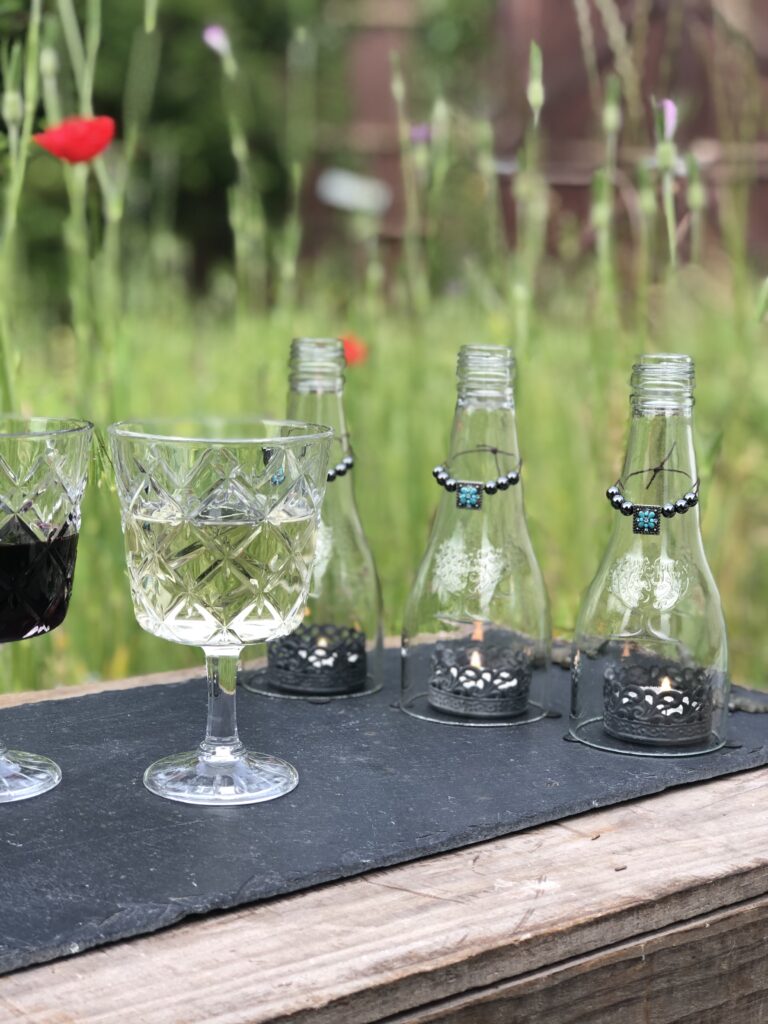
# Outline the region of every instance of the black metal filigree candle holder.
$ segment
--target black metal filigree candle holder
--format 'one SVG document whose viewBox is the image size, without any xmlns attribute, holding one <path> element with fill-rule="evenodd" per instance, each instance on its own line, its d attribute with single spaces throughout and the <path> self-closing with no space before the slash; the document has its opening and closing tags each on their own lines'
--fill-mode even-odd
<svg viewBox="0 0 768 1024">
<path fill-rule="evenodd" d="M 712 728 L 713 696 L 709 669 L 698 667 L 686 667 L 678 664 L 644 659 L 610 664 L 604 672 L 604 729 L 610 736 L 630 742 L 656 746 L 684 746 L 708 741 Z"/>
<path fill-rule="evenodd" d="M 463 717 L 488 719 L 514 717 L 524 714 L 528 707 L 533 661 L 529 653 L 525 650 L 474 641 L 460 642 L 437 642 L 431 657 L 428 692 L 429 705 L 438 710 Z"/>
<path fill-rule="evenodd" d="M 318 696 L 356 693 L 365 688 L 367 673 L 366 638 L 364 633 L 351 627 L 317 624 L 300 626 L 294 633 L 268 644 L 267 653 L 269 683 L 273 688 L 287 693 Z"/>
</svg>

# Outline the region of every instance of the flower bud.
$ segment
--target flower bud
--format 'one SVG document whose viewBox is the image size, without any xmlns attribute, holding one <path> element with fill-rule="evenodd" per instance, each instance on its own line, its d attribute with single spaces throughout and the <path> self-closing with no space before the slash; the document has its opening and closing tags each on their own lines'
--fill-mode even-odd
<svg viewBox="0 0 768 1024">
<path fill-rule="evenodd" d="M 677 157 L 677 150 L 674 142 L 665 140 L 658 143 L 656 149 L 656 157 L 659 170 L 666 172 L 672 172 L 675 168 Z"/>
<path fill-rule="evenodd" d="M 431 128 L 433 140 L 437 143 L 441 143 L 448 137 L 450 125 L 450 107 L 444 97 L 440 96 L 434 102 L 431 114 Z"/>
<path fill-rule="evenodd" d="M 706 194 L 701 180 L 694 180 L 689 183 L 687 191 L 687 202 L 690 209 L 696 211 L 704 209 L 706 205 Z"/>
<path fill-rule="evenodd" d="M 59 67 L 59 59 L 57 51 L 51 47 L 45 47 L 41 50 L 40 57 L 40 73 L 45 78 L 54 78 L 58 75 Z"/>
<path fill-rule="evenodd" d="M 536 118 L 543 107 L 545 98 L 545 92 L 543 84 L 540 80 L 529 81 L 526 94 L 528 102 Z"/>
<path fill-rule="evenodd" d="M 603 108 L 602 117 L 603 132 L 607 135 L 616 135 L 621 130 L 622 124 L 622 113 L 620 105 L 609 101 Z"/>
<path fill-rule="evenodd" d="M 3 93 L 2 100 L 2 118 L 6 125 L 19 125 L 23 118 L 23 102 L 21 93 L 17 90 L 8 90 Z"/>
<path fill-rule="evenodd" d="M 545 91 L 543 81 L 543 62 L 541 50 L 536 43 L 532 42 L 530 50 L 528 85 L 527 84 L 526 96 L 534 116 L 534 121 L 537 125 L 545 99 Z"/>
<path fill-rule="evenodd" d="M 395 101 L 398 106 L 403 106 L 405 99 L 405 85 L 404 80 L 399 68 L 395 67 L 393 70 L 391 82 L 391 91 Z"/>
<path fill-rule="evenodd" d="M 649 218 L 654 216 L 657 210 L 657 202 L 656 195 L 653 189 L 649 184 L 645 184 L 640 189 L 638 193 L 638 200 L 640 209 L 644 216 Z"/>
</svg>

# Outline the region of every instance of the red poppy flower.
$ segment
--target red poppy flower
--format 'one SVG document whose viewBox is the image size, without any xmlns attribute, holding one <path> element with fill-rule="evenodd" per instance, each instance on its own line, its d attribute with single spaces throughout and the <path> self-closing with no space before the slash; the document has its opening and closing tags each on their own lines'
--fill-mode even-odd
<svg viewBox="0 0 768 1024">
<path fill-rule="evenodd" d="M 90 161 L 106 149 L 115 136 L 115 120 L 108 116 L 98 116 L 93 118 L 72 117 L 33 136 L 34 141 L 53 156 L 70 163 L 77 163 Z"/>
<path fill-rule="evenodd" d="M 346 361 L 349 366 L 362 363 L 366 361 L 368 354 L 368 346 L 361 338 L 351 333 L 341 337 L 343 344 Z"/>
</svg>

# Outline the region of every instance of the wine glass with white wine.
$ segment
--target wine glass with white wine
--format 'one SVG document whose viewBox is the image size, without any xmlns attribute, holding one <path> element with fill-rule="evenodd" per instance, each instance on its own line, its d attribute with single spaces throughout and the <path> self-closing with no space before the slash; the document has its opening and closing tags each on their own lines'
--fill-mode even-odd
<svg viewBox="0 0 768 1024">
<path fill-rule="evenodd" d="M 244 646 L 285 636 L 299 625 L 308 593 L 320 509 L 325 487 L 331 428 L 291 421 L 214 419 L 201 421 L 120 422 L 108 428 L 121 507 L 128 573 L 137 622 L 148 632 L 174 642 L 203 648 L 208 676 L 208 714 L 206 735 L 197 750 L 166 757 L 149 766 L 143 778 L 148 790 L 165 798 L 193 804 L 220 805 L 247 804 L 273 799 L 292 790 L 299 779 L 295 768 L 279 758 L 247 750 L 238 737 L 235 702 L 237 663 Z"/>
</svg>

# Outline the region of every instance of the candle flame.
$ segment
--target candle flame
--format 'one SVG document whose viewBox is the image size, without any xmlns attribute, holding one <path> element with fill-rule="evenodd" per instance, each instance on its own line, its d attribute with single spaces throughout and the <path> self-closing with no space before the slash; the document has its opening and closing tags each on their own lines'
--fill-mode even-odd
<svg viewBox="0 0 768 1024">
<path fill-rule="evenodd" d="M 471 640 L 481 642 L 484 640 L 484 629 L 482 621 L 476 621 L 471 635 Z"/>
<path fill-rule="evenodd" d="M 480 670 L 483 667 L 481 654 L 479 650 L 473 650 L 470 655 L 470 664 L 472 668 Z"/>
<path fill-rule="evenodd" d="M 660 689 L 663 691 L 668 691 L 673 689 L 673 685 L 672 680 L 666 675 L 660 680 Z"/>
</svg>

